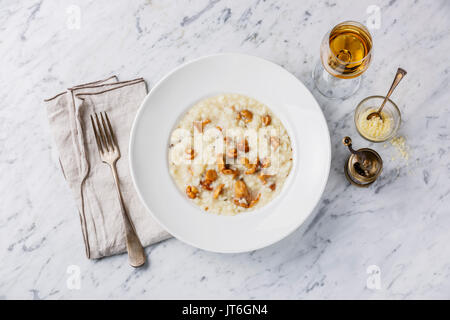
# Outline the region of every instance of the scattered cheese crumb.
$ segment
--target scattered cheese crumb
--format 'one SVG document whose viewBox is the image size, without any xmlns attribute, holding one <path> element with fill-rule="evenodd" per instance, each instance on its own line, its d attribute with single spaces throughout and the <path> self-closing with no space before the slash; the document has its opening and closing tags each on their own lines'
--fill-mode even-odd
<svg viewBox="0 0 450 320">
<path fill-rule="evenodd" d="M 397 136 L 390 140 L 392 146 L 394 146 L 401 157 L 403 159 L 407 161 L 408 161 L 410 155 L 409 152 L 409 147 L 406 143 L 406 141 L 405 137 L 401 136 Z"/>
</svg>

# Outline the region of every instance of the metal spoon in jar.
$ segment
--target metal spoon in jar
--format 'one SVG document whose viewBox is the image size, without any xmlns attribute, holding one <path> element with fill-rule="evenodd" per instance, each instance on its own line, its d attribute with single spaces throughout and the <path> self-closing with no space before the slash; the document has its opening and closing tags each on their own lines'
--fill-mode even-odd
<svg viewBox="0 0 450 320">
<path fill-rule="evenodd" d="M 376 116 L 380 118 L 383 122 L 384 121 L 382 117 L 381 112 L 384 106 L 396 87 L 407 73 L 404 69 L 400 68 L 398 68 L 398 69 L 393 82 L 382 104 L 377 111 L 371 113 L 367 116 L 367 120 L 369 120 Z"/>
</svg>

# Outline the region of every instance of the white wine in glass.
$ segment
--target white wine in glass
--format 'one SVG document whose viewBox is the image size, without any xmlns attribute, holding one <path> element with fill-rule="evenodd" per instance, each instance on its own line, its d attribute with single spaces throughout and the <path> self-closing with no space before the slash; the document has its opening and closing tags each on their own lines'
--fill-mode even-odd
<svg viewBox="0 0 450 320">
<path fill-rule="evenodd" d="M 352 21 L 346 21 L 337 25 L 329 32 L 325 36 L 322 42 L 320 51 L 321 59 L 316 65 L 312 75 L 316 86 L 321 93 L 330 98 L 346 98 L 354 94 L 359 87 L 361 80 L 361 75 L 369 66 L 372 54 L 372 38 L 368 30 L 362 24 Z"/>
</svg>

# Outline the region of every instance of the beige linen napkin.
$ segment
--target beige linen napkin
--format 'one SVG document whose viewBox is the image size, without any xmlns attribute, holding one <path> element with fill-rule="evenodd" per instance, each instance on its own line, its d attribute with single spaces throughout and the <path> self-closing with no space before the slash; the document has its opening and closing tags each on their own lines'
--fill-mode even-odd
<svg viewBox="0 0 450 320">
<path fill-rule="evenodd" d="M 142 78 L 118 83 L 118 78 L 114 76 L 107 79 L 76 86 L 45 101 L 51 130 L 55 145 L 59 155 L 59 161 L 65 178 L 74 195 L 78 207 L 87 257 L 93 259 L 124 252 L 126 248 L 124 229 L 120 208 L 109 166 L 101 162 L 90 121 L 89 115 L 95 112 L 106 111 L 111 122 L 122 157 L 117 161 L 117 169 L 126 209 L 130 215 L 142 244 L 146 246 L 171 237 L 150 215 L 141 203 L 132 183 L 128 163 L 128 145 L 131 126 L 137 110 L 147 93 L 146 83 Z"/>
</svg>

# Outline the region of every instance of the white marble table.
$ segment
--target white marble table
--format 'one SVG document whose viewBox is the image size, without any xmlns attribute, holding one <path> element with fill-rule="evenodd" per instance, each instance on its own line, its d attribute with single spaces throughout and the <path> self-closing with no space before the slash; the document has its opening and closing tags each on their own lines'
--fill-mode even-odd
<svg viewBox="0 0 450 320">
<path fill-rule="evenodd" d="M 277 299 L 354 298 L 361 299 L 450 298 L 450 91 L 450 1 L 369 0 L 365 1 L 223 1 L 218 0 L 180 1 L 62 1 L 1 1 L 0 6 L 0 172 L 0 299 L 123 298 L 261 298 Z M 52 156 L 43 99 L 71 85 L 117 74 L 121 80 L 143 76 L 152 85 L 171 69 L 190 59 L 216 52 L 240 52 L 264 57 L 281 65 L 294 74 L 311 89 L 325 112 L 330 130 L 333 152 L 331 172 L 326 190 L 314 213 L 301 228 L 277 244 L 251 253 L 226 255 L 204 252 L 172 239 L 146 249 L 152 263 L 145 269 L 134 270 L 128 266 L 125 255 L 94 261 L 86 260 L 75 203 Z M 371 30 L 375 43 L 375 55 L 359 93 L 344 101 L 329 101 L 313 89 L 310 77 L 312 65 L 318 57 L 321 38 L 335 23 L 350 19 L 361 21 L 375 17 L 378 8 L 381 22 Z M 392 97 L 403 111 L 403 123 L 400 131 L 411 148 L 409 161 L 390 159 L 398 153 L 391 145 L 370 144 L 358 136 L 353 123 L 353 111 L 358 101 L 369 95 L 386 93 L 398 65 L 404 67 L 409 73 Z M 351 135 L 356 147 L 370 146 L 379 151 L 385 160 L 385 169 L 379 181 L 368 189 L 357 189 L 346 182 L 342 169 L 347 152 L 341 142 L 344 135 Z M 81 280 L 79 289 L 70 282 L 76 270 L 80 271 Z M 370 275 L 371 267 L 380 272 Z"/>
</svg>

